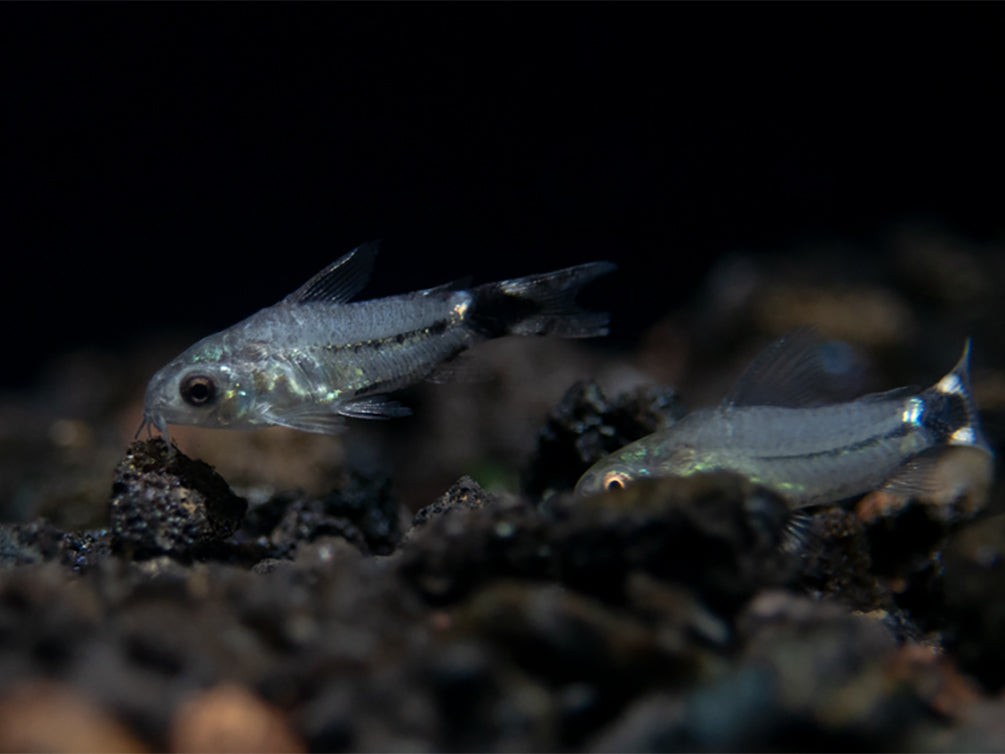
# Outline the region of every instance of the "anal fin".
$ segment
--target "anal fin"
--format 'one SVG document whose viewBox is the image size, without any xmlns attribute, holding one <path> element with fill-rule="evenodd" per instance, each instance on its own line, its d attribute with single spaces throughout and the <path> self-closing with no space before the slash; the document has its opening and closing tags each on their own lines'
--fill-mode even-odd
<svg viewBox="0 0 1005 754">
<path fill-rule="evenodd" d="M 993 456 L 985 447 L 973 445 L 959 445 L 934 448 L 912 457 L 896 470 L 883 486 L 882 491 L 936 506 L 948 506 L 962 502 L 962 510 L 969 513 L 979 510 L 986 502 L 993 475 Z"/>
<path fill-rule="evenodd" d="M 437 384 L 454 383 L 470 384 L 487 382 L 492 376 L 492 371 L 488 363 L 477 355 L 472 355 L 470 351 L 463 351 L 441 363 L 426 377 L 426 381 Z"/>
</svg>

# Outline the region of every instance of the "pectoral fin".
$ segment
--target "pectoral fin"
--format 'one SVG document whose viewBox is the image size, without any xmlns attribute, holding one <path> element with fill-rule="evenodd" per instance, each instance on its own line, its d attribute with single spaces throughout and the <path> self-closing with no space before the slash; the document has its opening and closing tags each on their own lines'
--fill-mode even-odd
<svg viewBox="0 0 1005 754">
<path fill-rule="evenodd" d="M 334 435 L 342 432 L 345 427 L 344 417 L 363 419 L 388 419 L 410 415 L 412 410 L 397 402 L 379 395 L 357 399 L 332 410 L 317 405 L 309 405 L 299 410 L 286 412 L 281 415 L 272 414 L 266 417 L 269 423 L 309 432 Z"/>
<path fill-rule="evenodd" d="M 412 413 L 410 409 L 396 401 L 388 399 L 379 395 L 357 399 L 340 407 L 337 413 L 348 417 L 366 419 L 387 419 L 407 416 Z"/>
<path fill-rule="evenodd" d="M 280 416 L 271 415 L 267 417 L 269 423 L 303 431 L 322 434 L 335 435 L 341 433 L 345 427 L 345 421 L 339 414 L 331 412 L 311 411 L 304 411 Z"/>
</svg>

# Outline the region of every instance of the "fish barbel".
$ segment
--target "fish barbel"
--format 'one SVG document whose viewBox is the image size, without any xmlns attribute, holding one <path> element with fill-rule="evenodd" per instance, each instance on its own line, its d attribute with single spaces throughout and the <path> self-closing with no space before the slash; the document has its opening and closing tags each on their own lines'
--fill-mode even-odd
<svg viewBox="0 0 1005 754">
<path fill-rule="evenodd" d="M 825 404 L 818 387 L 827 379 L 820 346 L 810 329 L 799 329 L 772 343 L 748 368 L 719 408 L 696 410 L 673 425 L 629 444 L 593 465 L 575 485 L 579 495 L 622 488 L 634 480 L 649 477 L 685 476 L 698 472 L 722 470 L 736 472 L 778 493 L 795 509 L 844 499 L 880 488 L 905 495 L 936 496 L 945 492 L 934 489 L 946 475 L 938 466 L 939 453 L 972 451 L 984 480 L 975 480 L 975 486 L 990 482 L 992 452 L 982 434 L 969 380 L 969 340 L 957 365 L 932 387 L 917 393 L 908 388 L 864 396 L 850 402 Z"/>
<path fill-rule="evenodd" d="M 584 285 L 616 268 L 611 262 L 594 262 L 545 273 L 468 288 L 456 282 L 392 297 L 349 303 L 368 281 L 376 254 L 376 244 L 364 244 L 338 259 L 281 301 L 224 330 L 200 340 L 154 374 L 146 390 L 143 426 L 155 427 L 168 439 L 168 423 L 239 429 L 278 425 L 316 433 L 334 433 L 342 427 L 342 417 L 387 418 L 409 414 L 408 409 L 385 398 L 384 394 L 424 380 L 463 351 L 480 342 L 507 335 L 556 335 L 566 337 L 593 337 L 607 334 L 608 314 L 581 310 L 573 299 Z"/>
</svg>

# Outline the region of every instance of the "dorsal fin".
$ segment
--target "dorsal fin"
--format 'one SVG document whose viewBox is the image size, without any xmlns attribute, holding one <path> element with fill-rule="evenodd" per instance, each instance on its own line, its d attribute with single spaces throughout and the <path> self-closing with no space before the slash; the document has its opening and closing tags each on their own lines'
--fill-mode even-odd
<svg viewBox="0 0 1005 754">
<path fill-rule="evenodd" d="M 797 408 L 825 405 L 851 396 L 842 395 L 841 382 L 847 382 L 850 358 L 840 347 L 837 351 L 821 340 L 815 329 L 809 325 L 793 329 L 767 346 L 744 371 L 722 403 L 723 409 L 745 406 L 779 406 Z"/>
<path fill-rule="evenodd" d="M 300 304 L 313 302 L 344 303 L 352 299 L 367 283 L 371 274 L 378 247 L 376 242 L 361 245 L 327 266 L 296 290 L 283 299 L 283 303 Z"/>
</svg>

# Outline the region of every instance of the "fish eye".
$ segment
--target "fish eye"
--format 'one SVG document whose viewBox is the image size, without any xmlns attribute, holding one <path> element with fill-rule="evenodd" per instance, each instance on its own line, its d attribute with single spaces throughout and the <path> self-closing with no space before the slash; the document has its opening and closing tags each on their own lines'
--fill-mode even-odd
<svg viewBox="0 0 1005 754">
<path fill-rule="evenodd" d="M 195 374 L 187 376 L 180 384 L 180 393 L 183 399 L 192 406 L 202 406 L 212 402 L 216 395 L 216 385 L 213 379 L 204 375 Z"/>
<path fill-rule="evenodd" d="M 629 475 L 620 471 L 609 471 L 604 476 L 602 482 L 603 489 L 610 491 L 620 490 L 625 488 L 631 479 Z"/>
</svg>

